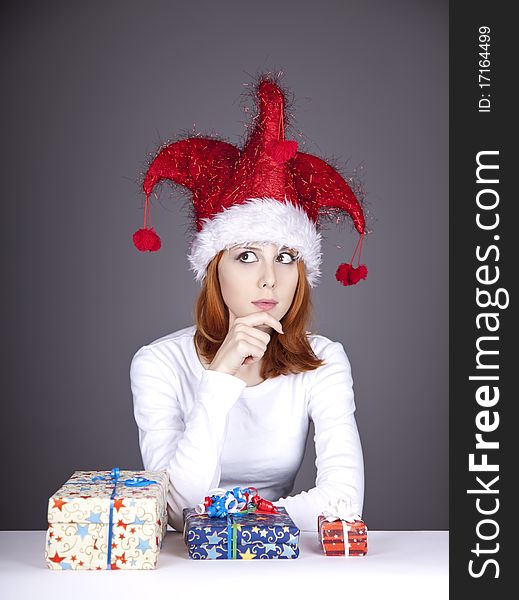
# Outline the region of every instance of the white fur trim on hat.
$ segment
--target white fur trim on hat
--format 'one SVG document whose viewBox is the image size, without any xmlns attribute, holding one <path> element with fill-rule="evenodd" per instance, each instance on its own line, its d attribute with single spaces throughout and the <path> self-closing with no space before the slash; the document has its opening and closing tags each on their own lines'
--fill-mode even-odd
<svg viewBox="0 0 519 600">
<path fill-rule="evenodd" d="M 194 238 L 188 256 L 190 267 L 195 273 L 195 280 L 202 281 L 205 276 L 207 265 L 221 250 L 234 246 L 250 243 L 271 243 L 296 249 L 305 264 L 308 283 L 314 288 L 320 275 L 321 251 L 321 235 L 312 221 L 303 209 L 290 203 L 267 198 L 251 199 L 242 204 L 234 205 L 217 214 L 211 219 L 204 219 L 203 228 Z"/>
</svg>

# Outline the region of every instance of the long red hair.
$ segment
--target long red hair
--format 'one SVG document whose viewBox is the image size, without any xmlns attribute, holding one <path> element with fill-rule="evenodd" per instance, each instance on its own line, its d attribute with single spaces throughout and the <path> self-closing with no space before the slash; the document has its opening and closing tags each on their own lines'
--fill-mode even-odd
<svg viewBox="0 0 519 600">
<path fill-rule="evenodd" d="M 324 364 L 324 361 L 315 356 L 307 337 L 307 329 L 312 317 L 312 305 L 310 297 L 310 289 L 307 281 L 304 262 L 299 260 L 297 264 L 299 277 L 292 304 L 281 321 L 285 334 L 279 335 L 274 329 L 270 334 L 271 338 L 263 357 L 260 374 L 262 379 L 272 378 L 282 374 L 298 373 L 313 370 Z M 225 250 L 221 250 L 209 263 L 201 292 L 196 303 L 195 312 L 196 331 L 194 341 L 198 354 L 211 363 L 228 333 L 229 325 L 228 309 L 222 297 L 218 274 L 218 265 Z"/>
</svg>

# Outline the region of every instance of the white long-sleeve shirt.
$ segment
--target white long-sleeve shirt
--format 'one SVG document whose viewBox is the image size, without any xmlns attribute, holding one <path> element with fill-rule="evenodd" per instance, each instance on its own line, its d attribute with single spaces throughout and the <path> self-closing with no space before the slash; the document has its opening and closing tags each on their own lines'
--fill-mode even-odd
<svg viewBox="0 0 519 600">
<path fill-rule="evenodd" d="M 139 441 L 144 468 L 152 470 L 166 469 L 170 477 L 168 500 L 169 523 L 177 530 L 183 530 L 182 508 L 197 506 L 212 488 L 257 487 L 260 496 L 284 507 L 300 530 L 316 531 L 318 515 L 328 508 L 328 502 L 347 497 L 362 510 L 364 483 L 362 451 L 354 414 L 355 408 L 350 365 L 342 345 L 320 335 L 308 335 L 314 354 L 327 362 L 315 370 L 299 374 L 281 375 L 250 387 L 239 377 L 205 369 L 198 357 L 194 343 L 195 325 L 172 333 L 140 348 L 132 359 L 130 373 L 135 418 L 139 432 Z M 303 458 L 310 420 L 314 422 L 317 476 L 314 488 L 288 497 Z"/>
</svg>

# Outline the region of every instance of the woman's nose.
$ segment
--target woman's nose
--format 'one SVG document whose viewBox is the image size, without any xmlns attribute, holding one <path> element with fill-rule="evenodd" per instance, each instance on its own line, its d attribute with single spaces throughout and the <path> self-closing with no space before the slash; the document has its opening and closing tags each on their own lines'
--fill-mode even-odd
<svg viewBox="0 0 519 600">
<path fill-rule="evenodd" d="M 265 261 L 264 266 L 262 272 L 260 276 L 259 283 L 261 288 L 266 287 L 274 287 L 276 282 L 276 278 L 274 264 L 269 262 Z"/>
</svg>

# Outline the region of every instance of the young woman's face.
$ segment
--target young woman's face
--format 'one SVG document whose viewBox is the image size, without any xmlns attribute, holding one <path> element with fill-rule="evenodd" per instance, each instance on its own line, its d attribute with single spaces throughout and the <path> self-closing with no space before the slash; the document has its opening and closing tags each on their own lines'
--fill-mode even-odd
<svg viewBox="0 0 519 600">
<path fill-rule="evenodd" d="M 245 316 L 254 312 L 266 311 L 279 321 L 288 311 L 293 300 L 298 281 L 297 252 L 286 247 L 280 248 L 273 244 L 252 244 L 243 246 L 237 246 L 225 251 L 218 266 L 218 272 L 221 290 L 224 301 L 229 310 L 229 327 L 233 323 L 235 318 Z M 271 305 L 264 305 L 254 304 L 261 300 L 272 300 L 278 303 Z"/>
</svg>

